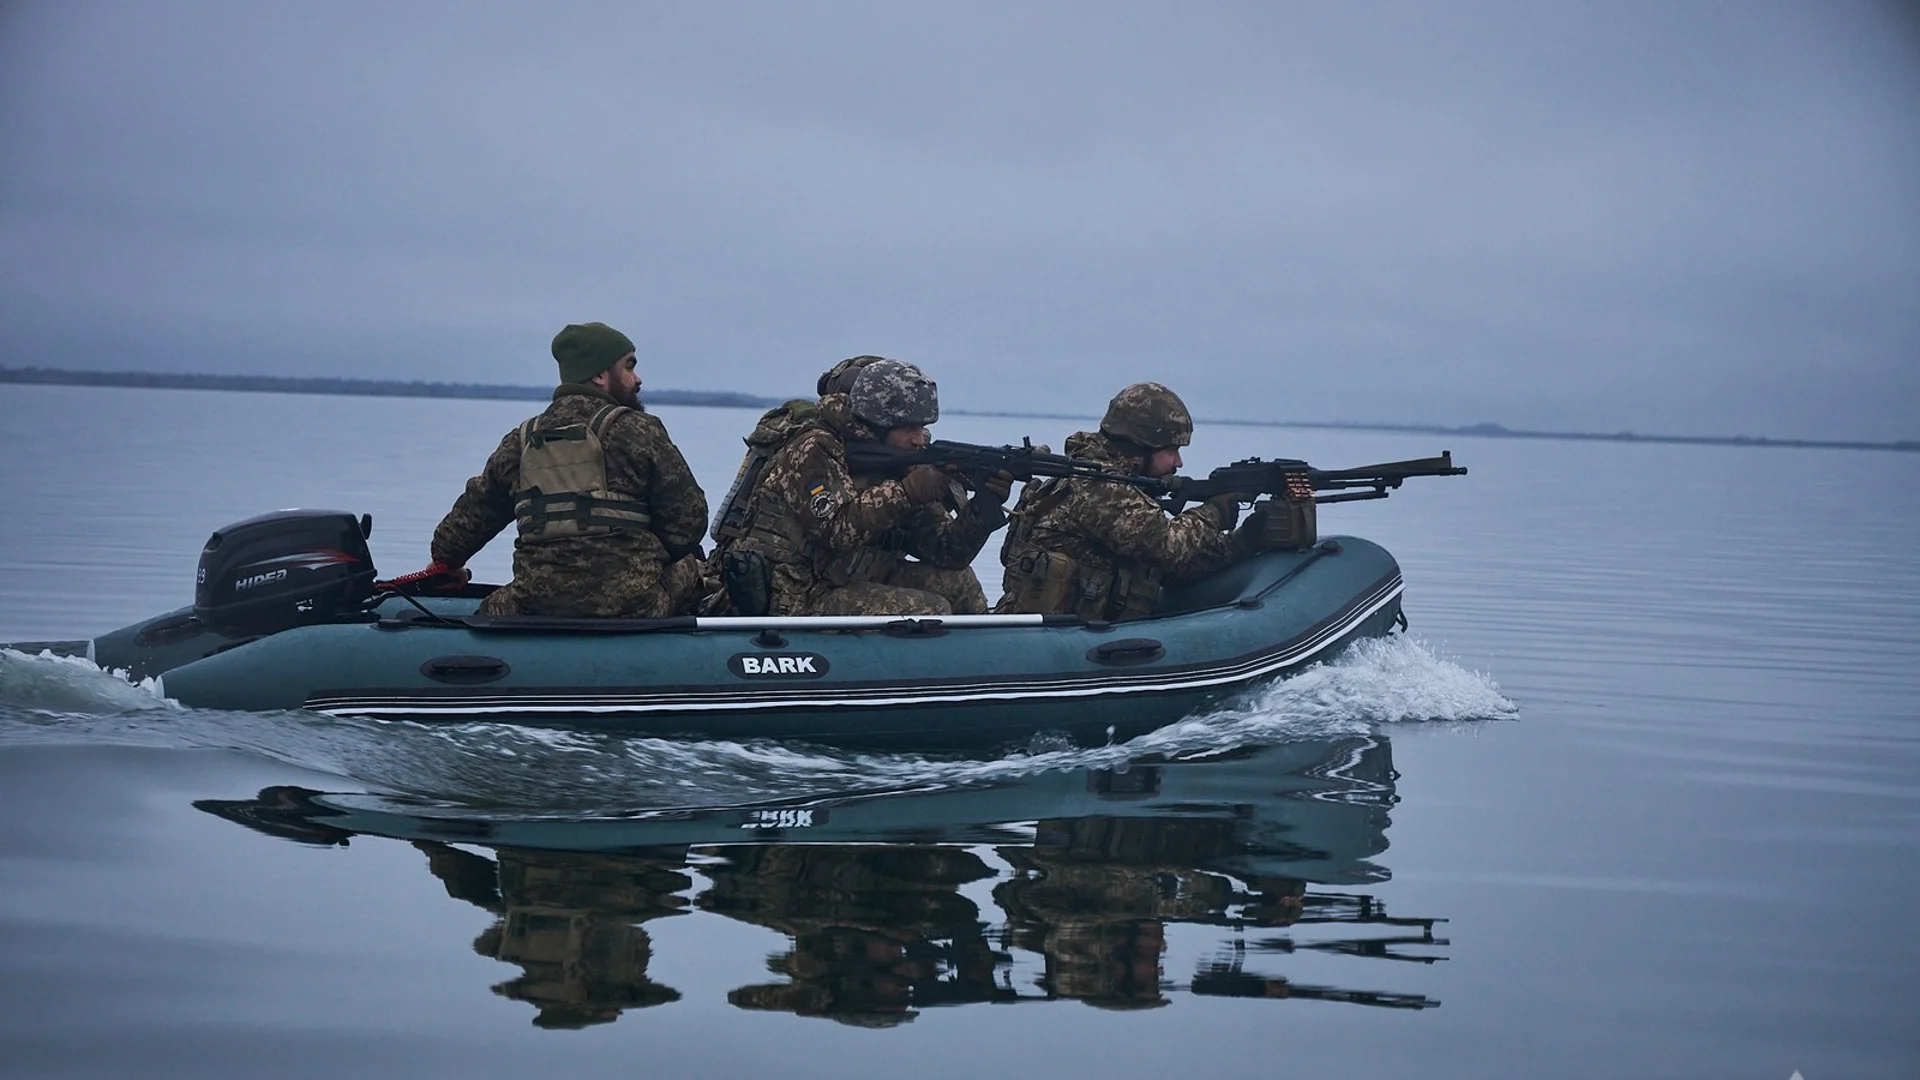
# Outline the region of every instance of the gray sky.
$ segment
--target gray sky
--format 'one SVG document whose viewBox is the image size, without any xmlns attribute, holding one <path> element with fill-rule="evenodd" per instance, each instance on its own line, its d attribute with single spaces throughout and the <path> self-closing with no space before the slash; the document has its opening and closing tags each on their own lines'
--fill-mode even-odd
<svg viewBox="0 0 1920 1080">
<path fill-rule="evenodd" d="M 1175 386 L 1201 416 L 1398 421 L 1815 437 L 1920 438 L 1920 23 L 1912 5 L 1834 2 L 1515 4 L 901 2 L 608 4 L 0 2 L 0 364 L 539 383 L 552 377 L 547 341 L 563 322 L 601 318 L 635 337 L 650 386 L 792 394 L 840 356 L 874 351 L 922 362 L 952 407 L 1094 412 L 1123 383 L 1152 377 Z"/>
</svg>

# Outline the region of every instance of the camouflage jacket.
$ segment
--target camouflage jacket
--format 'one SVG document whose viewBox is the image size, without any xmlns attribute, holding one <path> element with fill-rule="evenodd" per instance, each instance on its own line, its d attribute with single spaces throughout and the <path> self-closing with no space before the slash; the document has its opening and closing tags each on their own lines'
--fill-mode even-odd
<svg viewBox="0 0 1920 1080">
<path fill-rule="evenodd" d="M 1162 584 L 1179 584 L 1213 573 L 1246 557 L 1252 551 L 1225 530 L 1217 511 L 1203 503 L 1170 517 L 1150 495 L 1125 483 L 1069 478 L 1026 485 L 1013 512 L 1016 521 L 1003 545 L 1004 593 L 996 612 L 1080 613 L 1089 618 L 1117 618 L 1127 585 L 1154 594 Z M 1031 580 L 1033 556 L 1054 551 L 1073 561 L 1079 577 L 1065 603 L 1039 605 Z M 1077 432 L 1066 441 L 1068 456 L 1099 462 L 1117 473 L 1138 473 L 1142 463 L 1099 433 Z M 1100 593 L 1091 610 L 1083 610 L 1074 597 Z"/>
<path fill-rule="evenodd" d="M 803 614 L 829 589 L 880 576 L 877 565 L 907 556 L 941 569 L 966 568 L 1005 519 L 1003 510 L 989 502 L 964 498 L 964 489 L 953 484 L 939 501 L 912 503 L 900 481 L 851 476 L 845 461 L 845 443 L 850 439 L 872 439 L 875 434 L 850 415 L 842 394 L 822 397 L 817 412 L 773 455 L 749 499 L 747 533 L 739 545 L 765 553 L 772 566 L 772 613 Z"/>
<path fill-rule="evenodd" d="M 706 497 L 659 419 L 640 410 L 627 410 L 609 422 L 601 437 L 608 490 L 645 502 L 652 520 L 648 529 L 516 544 L 511 601 L 489 604 L 491 612 L 593 617 L 665 615 L 659 577 L 666 563 L 698 550 L 707 523 Z M 523 449 L 519 427 L 508 432 L 433 533 L 431 557 L 450 566 L 463 565 L 515 519 L 514 507 Z M 596 387 L 568 383 L 554 390 L 552 404 L 536 419 L 539 428 L 585 423 L 614 399 Z"/>
</svg>

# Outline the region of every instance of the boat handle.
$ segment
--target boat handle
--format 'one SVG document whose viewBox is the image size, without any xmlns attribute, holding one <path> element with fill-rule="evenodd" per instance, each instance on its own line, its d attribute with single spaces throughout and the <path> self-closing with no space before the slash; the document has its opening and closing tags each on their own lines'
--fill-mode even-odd
<svg viewBox="0 0 1920 1080">
<path fill-rule="evenodd" d="M 1100 644 L 1087 652 L 1087 658 L 1093 662 L 1107 665 L 1120 666 L 1148 663 L 1162 658 L 1166 651 L 1158 640 L 1143 638 L 1128 638 Z"/>
<path fill-rule="evenodd" d="M 450 683 L 469 684 L 495 681 L 509 673 L 510 667 L 505 661 L 492 657 L 471 655 L 439 656 L 420 665 L 422 674 L 437 681 Z"/>
</svg>

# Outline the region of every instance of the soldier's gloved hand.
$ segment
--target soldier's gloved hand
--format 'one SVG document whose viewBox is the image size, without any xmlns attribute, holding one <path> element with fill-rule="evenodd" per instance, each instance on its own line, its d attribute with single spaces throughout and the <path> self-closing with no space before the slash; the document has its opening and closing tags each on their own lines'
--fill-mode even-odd
<svg viewBox="0 0 1920 1080">
<path fill-rule="evenodd" d="M 940 499 L 948 487 L 948 478 L 938 469 L 929 465 L 919 465 L 909 469 L 900 482 L 908 497 L 915 503 L 931 502 Z"/>
<path fill-rule="evenodd" d="M 1001 470 L 981 480 L 976 486 L 976 496 L 984 498 L 995 505 L 1003 505 L 1010 496 L 1014 478 L 1010 471 Z"/>
<path fill-rule="evenodd" d="M 457 588 L 471 581 L 471 571 L 464 567 L 453 567 L 434 559 L 425 569 L 391 579 L 373 582 L 376 591 L 392 591 L 412 593 L 439 588 Z"/>
<path fill-rule="evenodd" d="M 1268 510 L 1262 505 L 1257 505 L 1234 532 L 1234 540 L 1245 550 L 1251 552 L 1263 551 L 1267 545 L 1266 529 L 1268 521 Z"/>
<path fill-rule="evenodd" d="M 1235 492 L 1211 497 L 1204 504 L 1214 509 L 1220 521 L 1221 531 L 1231 531 L 1238 522 L 1243 497 Z"/>
</svg>

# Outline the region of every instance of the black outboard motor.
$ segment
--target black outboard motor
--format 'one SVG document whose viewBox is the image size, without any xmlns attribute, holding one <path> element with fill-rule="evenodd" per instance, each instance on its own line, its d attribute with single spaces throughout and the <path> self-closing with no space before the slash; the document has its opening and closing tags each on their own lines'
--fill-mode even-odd
<svg viewBox="0 0 1920 1080">
<path fill-rule="evenodd" d="M 339 511 L 285 510 L 247 519 L 213 532 L 200 556 L 193 613 L 199 621 L 227 636 L 242 637 L 268 634 L 292 627 L 332 621 L 358 613 L 372 595 L 376 571 L 366 542 L 372 520 Z"/>
</svg>

